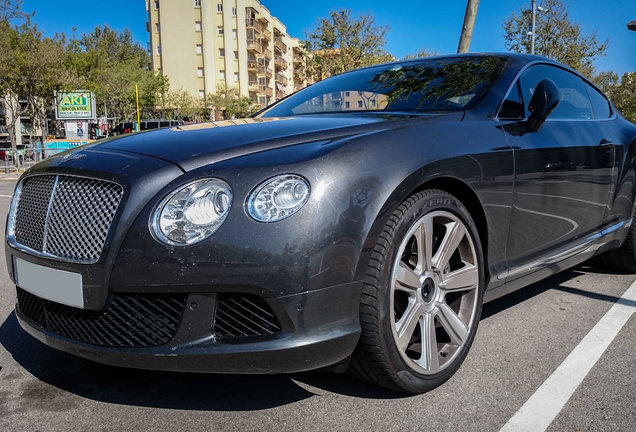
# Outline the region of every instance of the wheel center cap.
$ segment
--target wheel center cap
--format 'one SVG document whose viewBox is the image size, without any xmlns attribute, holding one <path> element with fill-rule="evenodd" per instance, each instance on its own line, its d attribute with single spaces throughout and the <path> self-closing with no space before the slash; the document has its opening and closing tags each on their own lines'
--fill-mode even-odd
<svg viewBox="0 0 636 432">
<path fill-rule="evenodd" d="M 436 284 L 432 278 L 428 277 L 424 281 L 421 288 L 421 295 L 424 302 L 428 303 L 432 301 L 435 296 L 436 290 Z"/>
</svg>

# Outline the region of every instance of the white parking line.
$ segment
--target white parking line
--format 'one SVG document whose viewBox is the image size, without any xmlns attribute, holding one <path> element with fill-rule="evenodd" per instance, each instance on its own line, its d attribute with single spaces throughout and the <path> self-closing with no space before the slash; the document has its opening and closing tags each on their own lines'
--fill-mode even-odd
<svg viewBox="0 0 636 432">
<path fill-rule="evenodd" d="M 6 195 L 0 194 L 0 197 L 3 198 L 12 198 L 12 196 L 8 195 Z"/>
<path fill-rule="evenodd" d="M 550 424 L 559 413 L 577 388 L 631 316 L 636 310 L 636 280 L 563 362 L 503 427 L 499 432 L 538 432 L 545 431 Z"/>
</svg>

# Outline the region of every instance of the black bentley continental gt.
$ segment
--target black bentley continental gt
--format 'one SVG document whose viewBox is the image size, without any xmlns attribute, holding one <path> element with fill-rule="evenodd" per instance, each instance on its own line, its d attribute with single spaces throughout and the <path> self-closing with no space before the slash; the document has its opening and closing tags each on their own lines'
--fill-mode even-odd
<svg viewBox="0 0 636 432">
<path fill-rule="evenodd" d="M 6 253 L 8 270 L 17 287 L 16 315 L 25 330 L 49 346 L 95 361 L 134 368 L 223 373 L 274 373 L 302 371 L 330 366 L 400 392 L 422 392 L 440 385 L 460 367 L 475 337 L 483 303 L 601 254 L 606 264 L 636 272 L 636 232 L 633 224 L 636 171 L 636 126 L 626 120 L 591 82 L 564 66 L 541 57 L 509 54 L 470 54 L 418 59 L 364 68 L 326 79 L 274 104 L 251 118 L 180 126 L 135 134 L 68 151 L 37 164 L 22 176 L 16 188 L 8 219 Z"/>
</svg>

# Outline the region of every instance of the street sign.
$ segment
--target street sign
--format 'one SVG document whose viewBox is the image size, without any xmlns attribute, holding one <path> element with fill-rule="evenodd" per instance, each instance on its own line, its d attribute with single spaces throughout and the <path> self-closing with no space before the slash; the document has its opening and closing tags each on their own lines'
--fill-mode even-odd
<svg viewBox="0 0 636 432">
<path fill-rule="evenodd" d="M 56 120 L 70 120 L 77 119 L 92 120 L 96 119 L 95 99 L 93 93 L 89 91 L 78 90 L 70 92 L 65 92 L 61 91 L 55 92 L 56 104 Z"/>
</svg>

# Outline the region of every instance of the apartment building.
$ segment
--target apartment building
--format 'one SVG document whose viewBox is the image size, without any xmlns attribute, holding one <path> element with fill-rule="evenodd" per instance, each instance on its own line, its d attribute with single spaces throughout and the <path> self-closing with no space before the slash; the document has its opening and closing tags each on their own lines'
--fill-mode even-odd
<svg viewBox="0 0 636 432">
<path fill-rule="evenodd" d="M 267 105 L 305 86 L 306 82 L 301 72 L 302 59 L 299 53 L 299 40 L 286 34 L 286 27 L 256 0 L 146 0 L 148 15 L 147 29 L 150 36 L 149 49 L 151 53 L 153 69 L 168 76 L 172 89 L 183 89 L 202 98 L 215 93 L 218 87 L 237 88 L 241 95 L 248 96 L 257 104 Z"/>
</svg>

